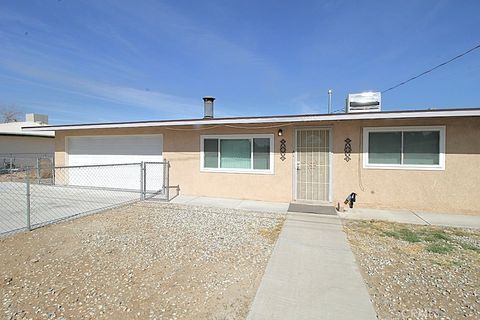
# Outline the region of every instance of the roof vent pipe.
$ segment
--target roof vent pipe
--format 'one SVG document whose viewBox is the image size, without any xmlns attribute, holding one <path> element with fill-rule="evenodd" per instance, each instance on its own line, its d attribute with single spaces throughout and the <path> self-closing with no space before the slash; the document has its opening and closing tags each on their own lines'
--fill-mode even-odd
<svg viewBox="0 0 480 320">
<path fill-rule="evenodd" d="M 332 94 L 333 92 L 330 88 L 328 91 L 328 114 L 331 114 L 332 112 Z"/>
<path fill-rule="evenodd" d="M 204 104 L 204 119 L 210 119 L 214 117 L 214 102 L 215 98 L 210 96 L 205 96 L 204 98 L 203 96 Z"/>
</svg>

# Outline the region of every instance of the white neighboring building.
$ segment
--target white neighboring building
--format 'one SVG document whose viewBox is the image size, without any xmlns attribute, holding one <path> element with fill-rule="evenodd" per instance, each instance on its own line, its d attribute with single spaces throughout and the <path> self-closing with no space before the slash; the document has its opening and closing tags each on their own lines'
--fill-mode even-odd
<svg viewBox="0 0 480 320">
<path fill-rule="evenodd" d="M 38 158 L 53 158 L 54 150 L 54 131 L 43 131 L 41 132 L 22 130 L 22 127 L 43 126 L 48 124 L 48 116 L 35 114 L 27 114 L 25 122 L 13 122 L 0 124 L 0 168 L 4 168 L 9 165 L 12 160 L 16 167 L 22 166 L 27 162 L 31 162 Z"/>
</svg>

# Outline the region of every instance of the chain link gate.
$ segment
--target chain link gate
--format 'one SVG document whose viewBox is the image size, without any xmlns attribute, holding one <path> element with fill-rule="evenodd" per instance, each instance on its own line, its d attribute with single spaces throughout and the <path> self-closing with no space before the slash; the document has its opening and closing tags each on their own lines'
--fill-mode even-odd
<svg viewBox="0 0 480 320">
<path fill-rule="evenodd" d="M 168 161 L 161 162 L 143 162 L 142 188 L 143 192 L 143 199 L 150 199 L 169 200 L 169 167 L 170 165 Z"/>
</svg>

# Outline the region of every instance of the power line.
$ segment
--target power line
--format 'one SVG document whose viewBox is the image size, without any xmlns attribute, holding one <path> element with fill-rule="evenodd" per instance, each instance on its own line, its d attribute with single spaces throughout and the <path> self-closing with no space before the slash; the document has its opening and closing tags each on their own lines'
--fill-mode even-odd
<svg viewBox="0 0 480 320">
<path fill-rule="evenodd" d="M 435 70 L 436 69 L 441 67 L 455 60 L 460 58 L 473 51 L 480 48 L 480 44 L 478 44 L 478 45 L 458 55 L 453 58 L 438 65 L 411 78 L 400 83 L 387 89 L 382 91 L 382 94 L 386 92 L 390 91 L 407 83 L 418 78 Z"/>
</svg>

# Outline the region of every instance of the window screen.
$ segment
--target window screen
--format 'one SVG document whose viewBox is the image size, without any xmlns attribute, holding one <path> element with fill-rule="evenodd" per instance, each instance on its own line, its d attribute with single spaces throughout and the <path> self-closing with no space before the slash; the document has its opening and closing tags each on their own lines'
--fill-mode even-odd
<svg viewBox="0 0 480 320">
<path fill-rule="evenodd" d="M 440 163 L 440 130 L 420 130 L 416 131 L 404 130 L 398 131 L 372 131 L 368 132 L 368 164 L 393 165 L 403 165 L 438 166 Z"/>
<path fill-rule="evenodd" d="M 266 138 L 253 138 L 253 169 L 259 169 L 266 170 L 270 169 L 270 139 Z"/>
<path fill-rule="evenodd" d="M 218 166 L 218 139 L 205 139 L 204 142 L 204 167 L 207 168 L 217 168 Z"/>
<path fill-rule="evenodd" d="M 369 163 L 376 164 L 401 164 L 401 132 L 370 132 L 369 137 Z"/>
<path fill-rule="evenodd" d="M 203 148 L 204 155 L 203 168 L 229 169 L 260 170 L 270 170 L 272 165 L 271 163 L 271 138 L 258 137 L 244 138 L 213 137 L 211 138 L 204 138 L 203 143 Z"/>
<path fill-rule="evenodd" d="M 419 131 L 417 132 L 404 132 L 403 142 L 404 144 L 404 164 L 425 165 L 439 165 L 439 143 L 440 139 L 438 131 Z"/>
<path fill-rule="evenodd" d="M 220 168 L 248 169 L 252 168 L 251 167 L 251 141 L 248 139 L 224 139 L 220 141 Z"/>
</svg>

